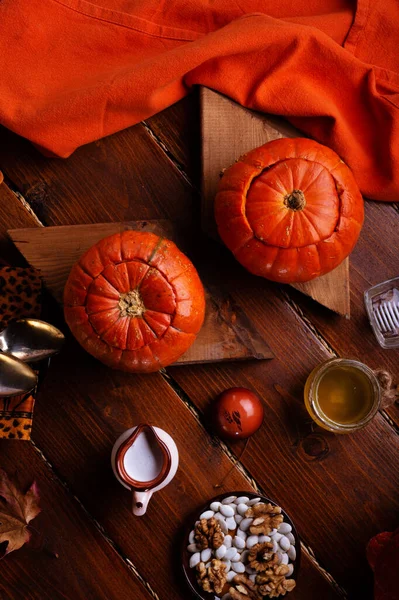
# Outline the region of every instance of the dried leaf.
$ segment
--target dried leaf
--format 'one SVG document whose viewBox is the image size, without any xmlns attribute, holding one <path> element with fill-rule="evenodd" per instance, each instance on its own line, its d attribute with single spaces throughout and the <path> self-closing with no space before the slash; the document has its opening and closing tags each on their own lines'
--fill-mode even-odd
<svg viewBox="0 0 399 600">
<path fill-rule="evenodd" d="M 35 481 L 26 493 L 19 490 L 4 471 L 0 468 L 0 543 L 4 542 L 8 542 L 5 554 L 9 553 L 22 547 L 30 538 L 30 533 L 27 528 L 28 524 L 32 520 L 40 513 L 38 490 Z"/>
</svg>

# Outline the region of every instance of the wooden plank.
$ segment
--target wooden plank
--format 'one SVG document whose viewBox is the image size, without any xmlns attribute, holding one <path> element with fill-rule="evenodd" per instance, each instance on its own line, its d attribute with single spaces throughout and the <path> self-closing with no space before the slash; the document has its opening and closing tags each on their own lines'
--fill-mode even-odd
<svg viewBox="0 0 399 600">
<path fill-rule="evenodd" d="M 30 265 L 40 269 L 47 287 L 57 301 L 62 304 L 64 287 L 72 267 L 85 251 L 104 237 L 129 229 L 152 232 L 158 235 L 170 238 L 185 250 L 190 245 L 191 235 L 187 237 L 169 220 L 150 220 L 148 221 L 131 221 L 120 223 L 110 223 L 10 230 L 9 235 Z M 260 359 L 268 359 L 273 357 L 267 343 L 252 326 L 244 311 L 238 306 L 233 307 L 228 293 L 223 294 L 215 285 L 210 289 L 207 284 L 207 270 L 201 270 L 200 274 L 205 288 L 206 298 L 206 312 L 204 324 L 195 342 L 178 360 L 178 364 L 188 364 L 253 358 Z"/>
<path fill-rule="evenodd" d="M 0 210 L 0 263 L 8 262 L 16 266 L 21 266 L 26 264 L 21 254 L 16 249 L 15 245 L 12 244 L 7 234 L 7 230 L 11 225 L 17 227 L 28 227 L 37 226 L 37 222 L 32 214 L 27 211 L 12 191 L 7 187 L 5 183 L 0 183 L 0 206 L 4 210 Z"/>
<path fill-rule="evenodd" d="M 141 124 L 80 148 L 67 160 L 45 158 L 26 140 L 1 127 L 0 165 L 3 171 L 22 193 L 44 225 L 60 225 L 100 222 L 170 218 L 175 222 L 181 220 L 181 206 L 192 208 L 196 193 L 188 182 L 181 175 Z"/>
<path fill-rule="evenodd" d="M 369 533 L 392 526 L 396 500 L 390 487 L 391 499 L 382 488 L 390 468 L 390 460 L 395 464 L 392 453 L 397 447 L 392 431 L 378 419 L 378 456 L 376 451 L 377 437 L 374 430 L 366 429 L 361 435 L 363 451 L 371 445 L 370 461 L 376 461 L 371 472 L 363 453 L 360 463 L 356 462 L 357 445 L 351 445 L 357 436 L 335 438 L 327 434 L 314 438 L 308 436 L 310 425 L 301 403 L 302 386 L 310 369 L 327 355 L 318 339 L 305 328 L 303 322 L 283 299 L 273 284 L 251 278 L 232 262 L 224 251 L 210 243 L 206 249 L 201 249 L 213 265 L 216 279 L 235 282 L 237 299 L 245 302 L 245 308 L 261 330 L 266 331 L 274 350 L 279 349 L 278 359 L 265 369 L 255 364 L 203 368 L 199 366 L 179 371 L 179 384 L 189 391 L 196 381 L 198 389 L 192 396 L 199 407 L 208 403 L 218 391 L 234 382 L 258 387 L 267 374 L 263 394 L 267 403 L 267 427 L 265 435 L 258 433 L 256 446 L 249 454 L 251 471 L 256 478 L 262 477 L 265 491 L 273 495 L 286 507 L 290 503 L 295 521 L 300 518 L 301 532 L 328 569 L 332 566 L 338 581 L 348 581 L 355 594 L 360 580 L 362 599 L 369 597 L 371 588 L 364 559 L 364 544 Z M 97 420 L 96 403 L 87 399 L 97 397 L 93 394 L 81 400 L 87 412 L 86 418 L 91 424 Z M 60 199 L 67 209 L 73 206 L 81 182 L 75 181 L 71 197 Z M 57 448 L 61 468 L 69 464 L 68 448 Z M 69 422 L 68 397 L 62 404 L 61 423 Z M 180 197 L 176 202 L 175 213 L 191 209 L 190 203 L 183 204 Z M 267 463 L 254 466 L 255 457 L 259 462 L 269 447 L 272 451 Z M 118 421 L 126 409 L 116 407 L 109 419 Z M 330 448 L 327 461 L 320 454 L 326 437 Z M 150 394 L 139 388 L 137 398 L 154 401 Z M 283 481 L 276 474 L 275 463 L 282 464 Z M 326 490 L 333 490 L 333 502 L 328 505 Z M 295 451 L 298 438 L 298 460 L 291 464 L 292 455 Z M 43 419 L 40 432 L 46 440 L 46 423 Z M 348 482 L 353 480 L 355 484 L 345 498 Z M 292 486 L 288 487 L 294 465 L 296 471 Z M 87 202 L 95 206 L 96 196 L 94 192 Z M 376 474 L 380 468 L 385 477 L 382 482 Z M 302 443 L 301 431 L 304 426 L 307 439 Z M 137 198 L 137 211 L 142 210 L 141 199 Z M 166 216 L 160 203 L 157 214 Z M 319 522 L 323 524 L 319 531 L 313 531 Z M 98 411 L 107 414 L 107 405 Z M 157 198 L 162 201 L 162 185 Z M 71 414 L 79 408 L 71 404 Z M 85 454 L 84 449 L 78 455 L 80 461 Z M 359 530 L 364 521 L 368 528 Z M 53 185 L 58 186 L 58 180 L 54 176 Z M 177 380 L 177 369 L 173 369 L 173 375 Z M 339 500 L 335 509 L 335 492 Z M 347 567 L 354 564 L 353 574 Z M 52 219 L 57 223 L 57 216 L 52 213 Z M 112 167 L 102 164 L 104 171 Z M 274 386 L 278 386 L 281 393 L 277 394 Z M 346 553 L 341 559 L 341 547 Z M 93 450 L 92 465 L 96 464 Z M 396 482 L 396 471 L 391 475 Z M 71 430 L 67 437 L 74 437 Z M 46 442 L 52 452 L 56 451 Z M 193 143 L 183 139 L 182 143 Z M 57 431 L 62 434 L 61 425 Z M 315 482 L 311 479 L 315 472 Z"/>
<path fill-rule="evenodd" d="M 231 468 L 232 464 L 216 441 L 208 433 L 160 375 L 134 376 L 104 368 L 99 369 L 98 364 L 71 340 L 62 355 L 55 359 L 43 386 L 33 432 L 34 441 L 45 450 L 48 457 L 89 511 L 101 524 L 120 549 L 136 566 L 162 600 L 188 598 L 188 591 L 184 585 L 180 569 L 180 537 L 188 521 L 206 501 L 222 491 L 241 489 L 251 491 L 252 487 L 237 469 L 233 470 L 221 487 L 217 488 Z M 131 495 L 114 478 L 109 465 L 111 447 L 121 432 L 139 422 L 148 422 L 161 427 L 172 435 L 179 449 L 180 463 L 176 476 L 170 484 L 151 498 L 147 514 L 143 517 L 134 517 L 131 512 Z M 290 597 L 294 600 L 308 600 L 311 596 L 328 600 L 339 597 L 304 555 L 299 587 Z M 49 418 L 53 426 L 48 428 Z"/>
<path fill-rule="evenodd" d="M 364 292 L 372 286 L 383 281 L 396 277 L 399 273 L 398 256 L 399 246 L 398 242 L 399 214 L 395 207 L 386 203 L 366 202 L 364 227 L 358 243 L 351 257 L 351 278 L 352 312 L 350 321 L 333 318 L 322 308 L 298 294 L 294 298 L 307 317 L 311 320 L 329 345 L 340 355 L 357 358 L 375 369 L 386 369 L 391 373 L 395 386 L 399 385 L 399 349 L 384 350 L 380 347 L 369 324 L 364 304 Z M 399 404 L 395 404 L 387 412 L 399 428 Z"/>
<path fill-rule="evenodd" d="M 194 187 L 199 190 L 201 185 L 201 150 L 199 141 L 200 139 L 200 122 L 199 118 L 200 110 L 199 95 L 195 89 L 191 94 L 165 110 L 156 114 L 144 122 L 151 132 L 167 151 L 168 155 L 173 161 L 189 178 Z M 181 138 L 183 133 L 184 140 L 191 140 L 187 145 L 182 144 Z"/>
<path fill-rule="evenodd" d="M 283 137 L 297 137 L 302 134 L 288 124 L 276 128 L 265 115 L 246 109 L 224 96 L 207 88 L 200 87 L 202 143 L 202 228 L 214 238 L 218 235 L 213 213 L 214 202 L 221 173 L 241 156 L 247 152 L 272 140 Z M 325 275 L 309 282 L 294 284 L 295 288 L 308 295 L 321 304 L 338 313 L 346 316 L 350 316 L 349 265 L 349 259 L 345 259 L 342 265 Z"/>
<path fill-rule="evenodd" d="M 149 600 L 153 597 L 94 525 L 89 517 L 61 484 L 56 479 L 54 475 L 29 442 L 17 442 L 2 440 L 0 444 L 1 466 L 14 479 L 16 473 L 21 485 L 25 490 L 34 480 L 38 483 L 42 513 L 31 524 L 33 528 L 32 541 L 21 549 L 10 554 L 2 560 L 2 571 L 0 581 L 0 597 L 4 600 L 60 600 L 65 598 L 107 600 Z M 50 554 L 55 551 L 59 556 L 58 560 Z"/>
<path fill-rule="evenodd" d="M 224 389 L 234 386 L 246 387 L 255 391 L 265 403 L 265 421 L 261 430 L 255 435 L 241 461 L 262 488 L 293 514 L 304 537 L 320 561 L 338 582 L 354 596 L 364 600 L 372 598 L 371 575 L 365 559 L 365 548 L 369 539 L 379 531 L 392 530 L 396 525 L 399 503 L 395 490 L 399 484 L 399 470 L 397 460 L 399 449 L 399 439 L 396 433 L 380 415 L 370 426 L 354 435 L 335 436 L 314 426 L 305 409 L 303 401 L 303 389 L 307 376 L 316 365 L 330 356 L 308 332 L 304 331 L 295 312 L 286 307 L 284 313 L 284 330 L 281 323 L 281 306 L 277 298 L 266 293 L 265 306 L 260 307 L 259 296 L 252 289 L 251 317 L 258 328 L 267 330 L 275 358 L 272 363 L 259 366 L 253 363 L 242 364 L 239 370 L 225 365 L 192 368 L 188 366 L 186 370 L 169 369 L 173 378 L 203 414 L 208 414 L 212 400 Z M 234 453 L 239 457 L 242 446 L 231 446 Z M 263 319 L 266 311 L 269 316 L 268 320 Z"/>
<path fill-rule="evenodd" d="M 159 374 L 135 377 L 102 368 L 73 341 L 69 340 L 64 352 L 54 360 L 38 402 L 40 408 L 34 417 L 33 438 L 71 487 L 129 559 L 135 563 L 163 600 L 187 597 L 187 590 L 181 583 L 178 551 L 180 530 L 189 515 L 215 493 L 215 486 L 230 469 L 231 462 Z M 138 519 L 131 516 L 129 495 L 113 478 L 109 465 L 109 458 L 112 444 L 121 432 L 140 420 L 145 420 L 162 426 L 172 434 L 178 444 L 181 460 L 178 477 L 162 492 L 153 497 L 147 519 Z M 305 555 L 302 565 L 301 585 L 291 596 L 293 600 L 306 600 L 313 594 L 328 600 L 339 597 Z M 222 489 L 252 489 L 239 471 L 234 470 Z M 7 212 L 7 205 L 2 205 L 0 212 Z M 137 544 L 137 540 L 146 540 L 145 544 Z"/>
</svg>

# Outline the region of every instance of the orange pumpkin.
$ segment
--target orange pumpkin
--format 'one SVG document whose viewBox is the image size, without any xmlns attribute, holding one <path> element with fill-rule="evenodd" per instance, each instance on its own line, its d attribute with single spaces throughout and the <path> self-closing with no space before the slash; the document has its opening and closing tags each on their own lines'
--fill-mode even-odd
<svg viewBox="0 0 399 600">
<path fill-rule="evenodd" d="M 256 149 L 243 156 L 225 172 L 220 182 L 215 202 L 215 215 L 219 233 L 223 241 L 243 266 L 252 273 L 282 283 L 304 282 L 326 273 L 337 267 L 349 254 L 355 246 L 363 223 L 364 213 L 363 200 L 352 173 L 334 151 L 312 140 L 299 138 L 289 139 L 277 139 Z"/>
<path fill-rule="evenodd" d="M 151 372 L 175 362 L 194 342 L 203 322 L 205 307 L 204 291 L 195 267 L 173 242 L 148 232 L 125 231 L 103 239 L 88 250 L 72 268 L 64 292 L 64 311 L 66 320 L 74 336 L 89 353 L 110 367 L 131 372 Z"/>
</svg>

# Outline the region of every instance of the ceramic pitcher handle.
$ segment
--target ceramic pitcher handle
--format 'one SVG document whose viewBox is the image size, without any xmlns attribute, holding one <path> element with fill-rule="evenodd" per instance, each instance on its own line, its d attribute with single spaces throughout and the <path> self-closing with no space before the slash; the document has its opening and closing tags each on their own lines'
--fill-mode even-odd
<svg viewBox="0 0 399 600">
<path fill-rule="evenodd" d="M 146 513 L 147 507 L 153 493 L 153 492 L 149 490 L 142 492 L 134 490 L 132 492 L 133 501 L 132 504 L 132 511 L 135 516 L 142 516 Z"/>
</svg>

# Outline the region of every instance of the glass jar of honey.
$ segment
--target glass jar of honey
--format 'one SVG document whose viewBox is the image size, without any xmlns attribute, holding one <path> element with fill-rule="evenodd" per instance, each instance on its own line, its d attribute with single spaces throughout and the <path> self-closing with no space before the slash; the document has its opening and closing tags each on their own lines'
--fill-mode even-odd
<svg viewBox="0 0 399 600">
<path fill-rule="evenodd" d="M 333 358 L 319 365 L 313 370 L 306 381 L 304 393 L 306 407 L 313 420 L 323 428 L 336 433 L 349 433 L 357 430 L 368 424 L 375 415 L 379 408 L 381 399 L 381 392 L 377 377 L 369 367 L 358 361 L 349 359 Z"/>
</svg>

